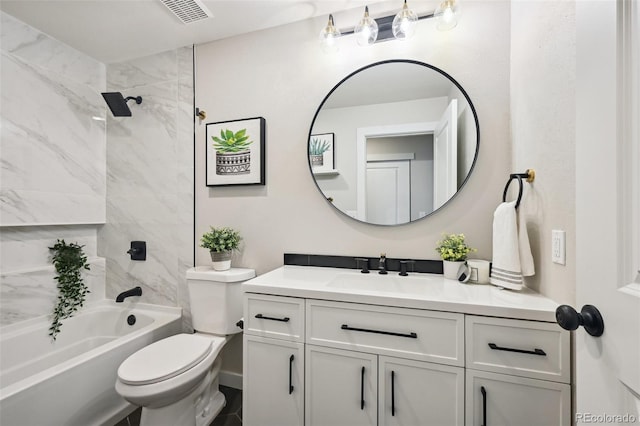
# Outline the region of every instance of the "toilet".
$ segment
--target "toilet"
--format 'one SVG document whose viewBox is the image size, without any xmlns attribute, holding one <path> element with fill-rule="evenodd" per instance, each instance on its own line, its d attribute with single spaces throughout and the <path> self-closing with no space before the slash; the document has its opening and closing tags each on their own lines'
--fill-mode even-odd
<svg viewBox="0 0 640 426">
<path fill-rule="evenodd" d="M 115 389 L 124 399 L 135 405 L 142 407 L 140 426 L 180 425 L 185 426 L 208 426 L 226 404 L 225 397 L 219 390 L 218 376 L 221 364 L 220 351 L 232 336 L 242 331 L 237 324 L 242 316 L 242 300 L 241 283 L 255 276 L 255 270 L 234 267 L 226 271 L 216 271 L 209 267 L 194 267 L 186 272 L 193 326 L 196 332 L 192 334 L 182 333 L 158 341 L 139 350 L 127 358 L 119 367 Z"/>
</svg>

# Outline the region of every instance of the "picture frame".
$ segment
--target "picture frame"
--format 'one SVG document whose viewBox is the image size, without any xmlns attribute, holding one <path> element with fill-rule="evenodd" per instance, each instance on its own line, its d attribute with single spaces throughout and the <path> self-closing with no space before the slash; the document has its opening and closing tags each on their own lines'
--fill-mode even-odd
<svg viewBox="0 0 640 426">
<path fill-rule="evenodd" d="M 206 158 L 205 162 L 206 176 L 206 186 L 210 187 L 221 186 L 246 185 L 265 185 L 265 131 L 266 123 L 263 116 L 243 119 L 206 123 Z"/>
<path fill-rule="evenodd" d="M 313 173 L 332 172 L 335 168 L 335 137 L 334 133 L 324 133 L 320 134 L 311 135 L 309 140 L 308 151 L 309 163 Z"/>
</svg>

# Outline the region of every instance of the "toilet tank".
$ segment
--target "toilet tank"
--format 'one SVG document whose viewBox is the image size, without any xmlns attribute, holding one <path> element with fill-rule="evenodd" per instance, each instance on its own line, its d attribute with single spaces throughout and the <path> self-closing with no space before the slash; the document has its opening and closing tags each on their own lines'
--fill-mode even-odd
<svg viewBox="0 0 640 426">
<path fill-rule="evenodd" d="M 196 331 L 220 335 L 226 335 L 238 333 L 242 331 L 236 324 L 242 317 L 243 312 L 241 283 L 256 276 L 254 269 L 232 268 L 226 271 L 216 271 L 210 266 L 200 266 L 187 270 L 186 274 L 193 326 Z"/>
</svg>

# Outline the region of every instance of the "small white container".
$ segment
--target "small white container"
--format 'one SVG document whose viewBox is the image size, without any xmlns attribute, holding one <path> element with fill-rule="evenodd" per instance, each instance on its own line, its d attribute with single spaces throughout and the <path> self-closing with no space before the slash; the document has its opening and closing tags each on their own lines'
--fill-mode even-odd
<svg viewBox="0 0 640 426">
<path fill-rule="evenodd" d="M 489 278 L 490 262 L 486 260 L 476 259 L 468 259 L 467 264 L 470 270 L 470 275 L 469 282 L 473 283 L 484 284 L 489 283 Z"/>
</svg>

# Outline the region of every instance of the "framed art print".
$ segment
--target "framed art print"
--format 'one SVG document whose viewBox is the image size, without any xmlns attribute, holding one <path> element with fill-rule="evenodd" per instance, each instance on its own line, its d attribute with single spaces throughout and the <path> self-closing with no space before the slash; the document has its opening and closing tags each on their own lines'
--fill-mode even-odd
<svg viewBox="0 0 640 426">
<path fill-rule="evenodd" d="M 334 133 L 326 133 L 322 134 L 310 135 L 309 146 L 309 162 L 314 173 L 334 170 L 335 167 L 334 162 Z"/>
<path fill-rule="evenodd" d="M 261 117 L 245 119 L 225 121 L 206 124 L 206 186 L 251 185 L 265 185 L 265 119 Z"/>
</svg>

